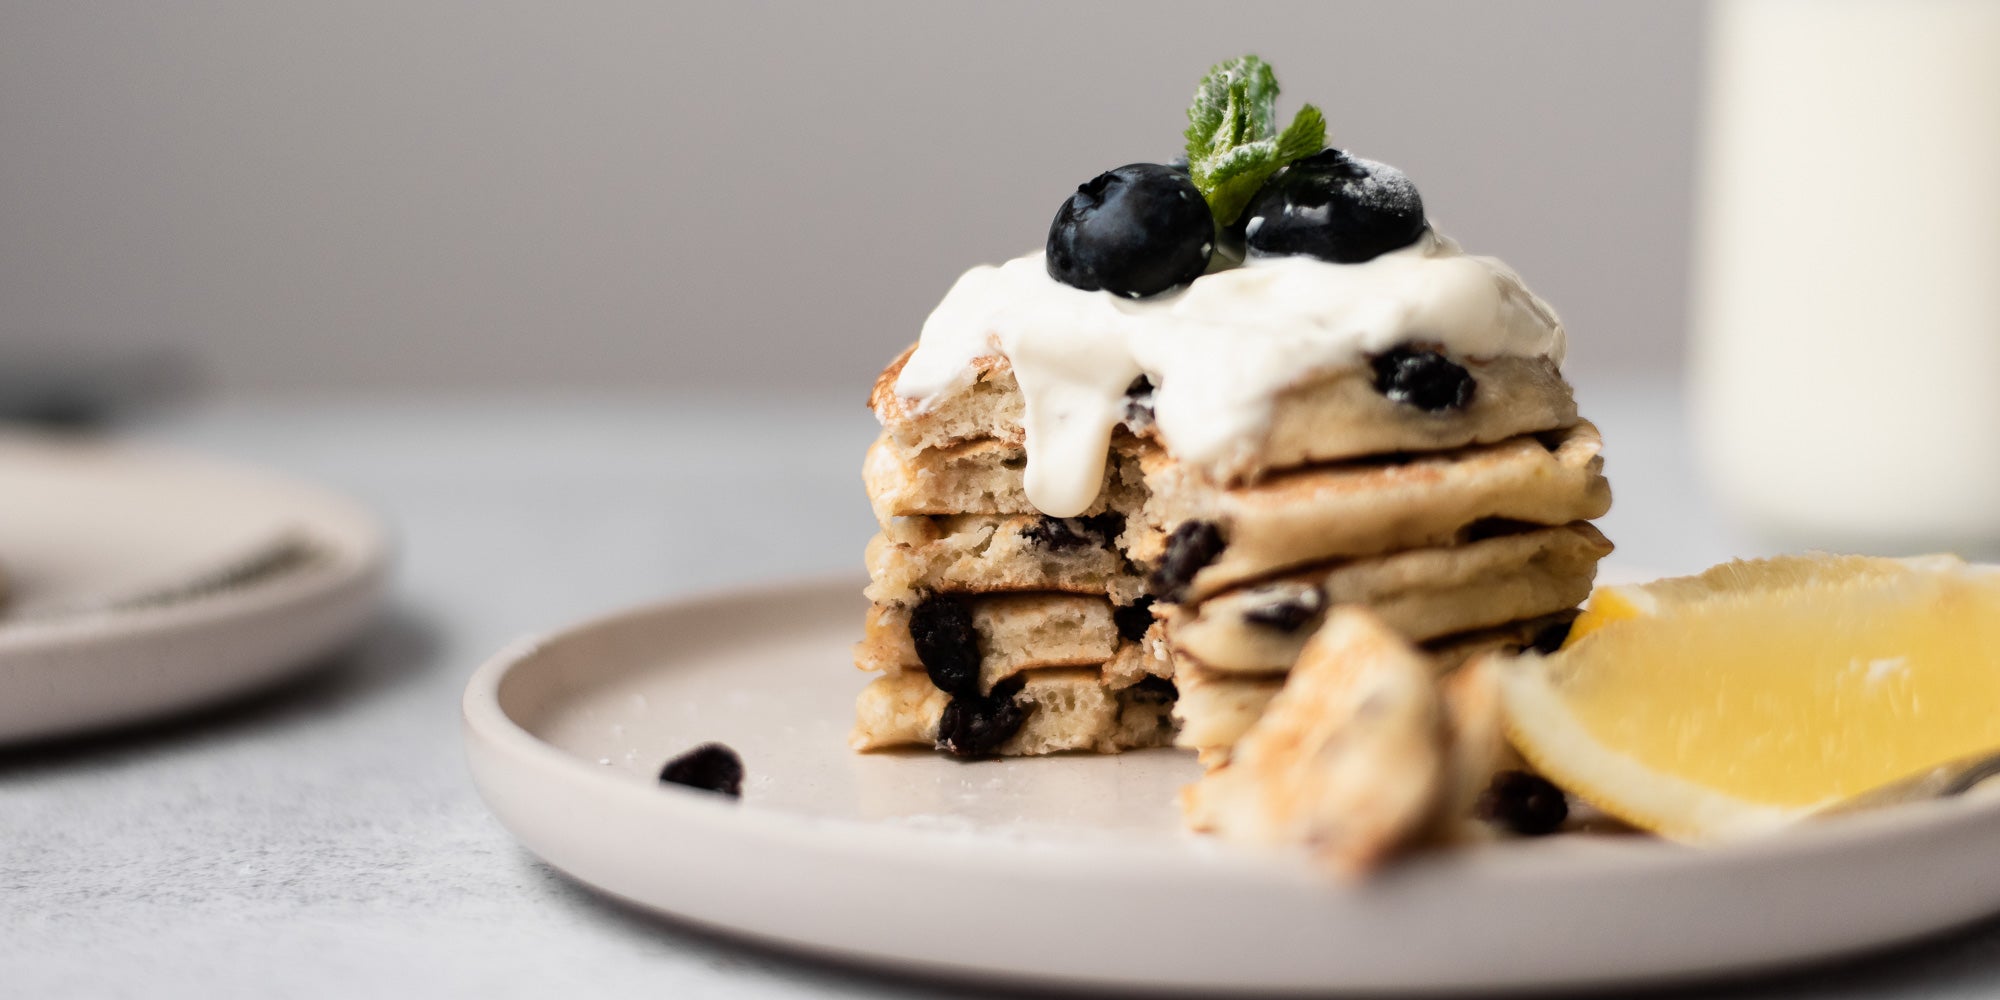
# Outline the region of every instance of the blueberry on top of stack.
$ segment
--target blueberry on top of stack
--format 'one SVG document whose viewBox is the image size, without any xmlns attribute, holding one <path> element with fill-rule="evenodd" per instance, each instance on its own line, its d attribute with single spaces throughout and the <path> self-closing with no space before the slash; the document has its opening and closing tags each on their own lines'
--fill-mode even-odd
<svg viewBox="0 0 2000 1000">
<path fill-rule="evenodd" d="M 1082 290 L 1105 290 L 1137 299 L 1192 282 L 1207 269 L 1215 243 L 1214 227 L 1205 201 L 1186 174 L 1158 164 L 1134 163 L 1101 174 L 1080 186 L 1063 204 L 1050 228 L 1046 253 L 1049 276 Z"/>
<path fill-rule="evenodd" d="M 865 458 L 864 479 L 881 531 L 868 545 L 870 610 L 855 661 L 880 675 L 859 698 L 856 749 L 925 744 L 962 756 L 1122 750 L 1178 742 L 1220 767 L 1278 690 L 1313 632 L 1342 608 L 1366 607 L 1440 674 L 1484 650 L 1524 646 L 1572 617 L 1609 545 L 1590 523 L 1610 506 L 1595 427 L 1580 419 L 1560 367 L 1567 340 L 1558 318 L 1501 262 L 1465 254 L 1430 225 L 1415 185 L 1399 170 L 1327 146 L 1325 119 L 1309 104 L 1279 129 L 1274 73 L 1247 56 L 1211 68 L 1189 109 L 1185 164 L 1128 163 L 1084 181 L 1058 208 L 1043 252 L 966 272 L 927 320 L 918 342 L 881 373 L 869 400 L 884 430 Z"/>
<path fill-rule="evenodd" d="M 1045 254 L 1049 276 L 1072 287 L 1142 298 L 1191 284 L 1208 269 L 1218 244 L 1235 256 L 1300 254 L 1335 263 L 1359 263 L 1415 242 L 1427 227 L 1422 202 L 1414 184 L 1398 169 L 1324 147 L 1325 127 L 1320 111 L 1308 104 L 1280 136 L 1258 135 L 1255 102 L 1274 100 L 1278 89 L 1270 67 L 1251 56 L 1212 72 L 1190 115 L 1188 162 L 1178 165 L 1131 163 L 1100 174 L 1081 185 L 1061 206 L 1049 231 Z"/>
</svg>

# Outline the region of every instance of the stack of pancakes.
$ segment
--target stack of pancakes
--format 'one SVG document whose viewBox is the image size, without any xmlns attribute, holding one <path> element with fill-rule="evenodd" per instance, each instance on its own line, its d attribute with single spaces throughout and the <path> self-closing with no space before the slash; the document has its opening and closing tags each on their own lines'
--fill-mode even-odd
<svg viewBox="0 0 2000 1000">
<path fill-rule="evenodd" d="M 871 608 L 856 665 L 883 673 L 861 695 L 853 744 L 860 749 L 922 744 L 968 755 L 1120 750 L 1176 742 L 1218 762 L 1264 710 L 1309 637 L 1336 605 L 1364 605 L 1428 652 L 1440 674 L 1482 651 L 1559 641 L 1610 545 L 1590 523 L 1611 504 L 1596 429 L 1579 419 L 1569 387 L 1549 358 L 1444 356 L 1470 374 L 1473 391 L 1460 405 L 1427 410 L 1384 386 L 1370 365 L 1331 373 L 1278 395 L 1265 432 L 1218 466 L 1183 462 L 1164 445 L 1151 421 L 1151 382 L 1134 382 L 1095 502 L 1077 518 L 1046 518 L 1027 500 L 1022 394 L 1004 357 L 981 356 L 961 384 L 918 408 L 893 388 L 908 351 L 879 378 L 870 402 L 885 429 L 867 456 L 864 477 L 882 531 L 868 545 Z"/>
</svg>

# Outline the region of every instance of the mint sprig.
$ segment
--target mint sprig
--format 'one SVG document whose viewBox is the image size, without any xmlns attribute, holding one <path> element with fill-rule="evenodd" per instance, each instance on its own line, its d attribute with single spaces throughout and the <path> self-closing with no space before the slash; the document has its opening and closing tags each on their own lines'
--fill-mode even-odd
<svg viewBox="0 0 2000 1000">
<path fill-rule="evenodd" d="M 1281 134 L 1277 131 L 1275 102 L 1279 89 L 1271 65 L 1252 54 L 1211 67 L 1198 88 L 1188 112 L 1189 124 L 1185 134 L 1191 180 L 1204 197 L 1218 225 L 1232 224 L 1264 182 L 1285 165 L 1324 149 L 1327 131 L 1322 113 L 1314 105 L 1304 105 Z"/>
</svg>

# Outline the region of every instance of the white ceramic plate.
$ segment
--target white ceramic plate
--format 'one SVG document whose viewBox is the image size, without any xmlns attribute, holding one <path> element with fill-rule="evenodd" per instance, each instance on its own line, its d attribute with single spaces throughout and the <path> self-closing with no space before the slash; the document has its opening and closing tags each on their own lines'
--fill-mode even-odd
<svg viewBox="0 0 2000 1000">
<path fill-rule="evenodd" d="M 8 599 L 0 611 L 0 744 L 82 732 L 181 711 L 273 682 L 312 663 L 364 625 L 379 605 L 390 552 L 386 534 L 377 518 L 346 499 L 264 474 L 192 456 L 90 438 L 0 432 L 0 568 L 7 580 Z M 292 571 L 194 596 L 105 611 L 135 597 L 158 593 L 238 563 L 284 536 L 303 542 L 315 555 Z"/>
<path fill-rule="evenodd" d="M 509 649 L 477 671 L 463 700 L 472 775 L 492 809 L 530 850 L 583 883 L 661 913 L 792 948 L 912 971 L 1156 992 L 1207 989 L 1242 994 L 1338 992 L 1476 992 L 1657 981 L 1776 966 L 1896 942 L 1963 923 L 2000 908 L 2000 867 L 1993 864 L 2000 800 L 1935 802 L 1823 824 L 1759 842 L 1701 852 L 1637 838 L 1575 837 L 1510 843 L 1410 860 L 1357 887 L 1332 884 L 1290 856 L 1255 854 L 1179 831 L 1173 793 L 1197 768 L 1179 751 L 962 763 L 930 754 L 856 756 L 844 745 L 854 697 L 863 682 L 848 657 L 862 618 L 861 581 L 793 585 L 636 609 Z M 743 802 L 655 782 L 666 758 L 708 739 L 739 749 L 748 771 Z"/>
</svg>

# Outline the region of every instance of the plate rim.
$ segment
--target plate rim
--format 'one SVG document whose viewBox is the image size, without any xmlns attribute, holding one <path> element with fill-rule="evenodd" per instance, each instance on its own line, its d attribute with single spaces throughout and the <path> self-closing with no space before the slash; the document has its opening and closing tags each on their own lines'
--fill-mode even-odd
<svg viewBox="0 0 2000 1000">
<path fill-rule="evenodd" d="M 570 775 L 614 794 L 638 796 L 651 793 L 542 739 L 508 714 L 500 703 L 500 688 L 508 674 L 552 643 L 571 636 L 663 615 L 697 613 L 704 607 L 802 594 L 823 598 L 833 587 L 854 584 L 847 575 L 826 574 L 762 583 L 742 584 L 629 605 L 564 626 L 521 635 L 482 662 L 470 677 L 461 699 L 462 722 L 468 733 L 536 767 Z M 1619 865 L 1644 854 L 1683 863 L 1692 858 L 1755 862 L 1774 855 L 1791 856 L 1803 850 L 1837 850 L 1905 828 L 1912 833 L 1987 822 L 2000 824 L 2000 797 L 1930 800 L 1808 823 L 1774 834 L 1696 847 L 1649 836 L 1622 838 L 1596 857 L 1620 856 Z M 791 834 L 812 836 L 822 846 L 830 829 L 846 833 L 870 831 L 854 845 L 869 853 L 896 855 L 898 850 L 874 850 L 877 845 L 907 848 L 915 844 L 935 846 L 936 834 L 903 826 L 882 826 L 834 817 L 816 817 L 778 810 L 758 810 L 755 819 L 744 820 L 745 811 L 700 792 L 665 789 L 671 794 L 654 797 L 691 817 L 767 830 L 775 824 Z M 1085 849 L 1061 845 L 1034 847 L 1038 859 Z M 997 836 L 981 843 L 982 852 L 1015 840 Z M 1404 859 L 1402 865 L 1424 865 L 1432 856 Z M 1557 863 L 1570 867 L 1580 860 L 1566 857 Z M 1185 859 L 1179 850 L 1160 852 Z"/>
<path fill-rule="evenodd" d="M 1409 858 L 1367 883 L 1346 888 L 1317 879 L 1296 858 L 1244 849 L 1184 831 L 1119 848 L 1119 864 L 1105 868 L 1101 842 L 1032 842 L 999 832 L 945 833 L 897 824 L 805 814 L 782 808 L 750 809 L 705 793 L 638 782 L 548 742 L 509 715 L 499 699 L 505 679 L 554 644 L 595 631 L 787 595 L 831 601 L 839 590 L 859 592 L 859 577 L 819 575 L 684 593 L 619 609 L 510 641 L 471 674 L 461 701 L 461 733 L 473 783 L 500 823 L 523 847 L 568 879 L 645 911 L 788 951 L 894 972 L 1048 986 L 1124 988 L 1168 993 L 1222 989 L 1246 995 L 1355 992 L 1454 995 L 1680 982 L 1788 968 L 1881 948 L 1946 930 L 2000 911 L 2000 896 L 1985 885 L 1921 909 L 1862 921 L 1820 921 L 1746 945 L 1669 945 L 1632 957 L 1578 959 L 1575 971 L 1540 960 L 1521 969 L 1424 973 L 1427 978 L 1300 979 L 1297 971 L 1263 972 L 1256 979 L 1164 980 L 1138 972 L 1114 973 L 1070 959 L 1052 969 L 1000 965 L 985 957 L 917 952 L 905 941 L 855 943 L 838 933 L 810 929 L 796 916 L 774 921 L 681 896 L 663 896 L 662 881 L 688 878 L 676 861 L 663 869 L 605 855 L 583 855 L 574 832 L 551 833 L 540 802 L 550 796 L 669 833 L 675 839 L 757 853 L 765 862 L 859 870 L 893 868 L 919 882 L 961 872 L 968 863 L 1006 871 L 1010 863 L 1032 860 L 1039 883 L 1088 872 L 1101 892 L 1167 889 L 1176 894 L 1215 891 L 1272 900 L 1296 915 L 1301 905 L 1340 911 L 1372 906 L 1371 893 L 1407 888 L 1420 902 L 1443 886 L 1486 894 L 1546 887 L 1552 872 L 1569 878 L 1568 895 L 1607 898 L 1618 886 L 1669 886 L 1687 872 L 1734 885 L 1739 877 L 1795 881 L 1857 860 L 1877 871 L 1885 855 L 1939 844 L 1962 853 L 1964 840 L 2000 829 L 2000 797 L 1915 803 L 1813 824 L 1777 835 L 1697 848 L 1653 838 L 1621 838 L 1580 846 L 1533 840 Z M 1650 927 L 1646 899 L 1636 898 L 1614 910 Z M 586 841 L 634 835 L 622 822 L 615 833 L 592 831 Z M 790 627 L 802 635 L 822 626 L 816 615 Z M 642 666 L 628 662 L 606 676 L 621 676 Z"/>
</svg>

